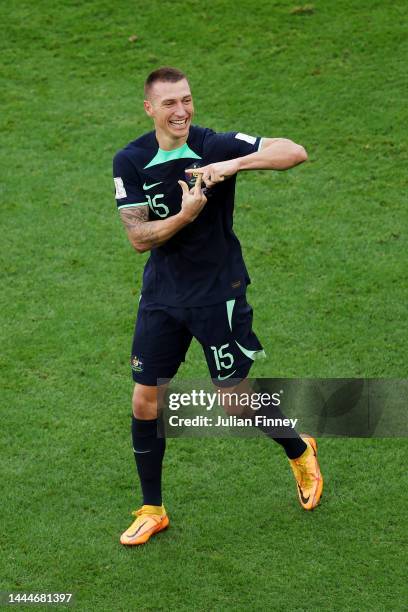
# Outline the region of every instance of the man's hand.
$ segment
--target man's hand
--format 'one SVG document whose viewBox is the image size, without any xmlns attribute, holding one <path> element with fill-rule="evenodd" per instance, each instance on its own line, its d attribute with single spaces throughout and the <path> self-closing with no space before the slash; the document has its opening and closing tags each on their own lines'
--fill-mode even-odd
<svg viewBox="0 0 408 612">
<path fill-rule="evenodd" d="M 283 138 L 263 138 L 261 142 L 261 146 L 259 150 L 248 155 L 230 160 L 209 164 L 200 168 L 188 169 L 184 171 L 189 174 L 201 176 L 205 186 L 209 188 L 242 171 L 249 170 L 287 170 L 306 161 L 308 157 L 304 148 L 290 140 Z"/>
<path fill-rule="evenodd" d="M 199 175 L 193 188 L 189 190 L 187 183 L 181 180 L 177 182 L 181 186 L 183 193 L 180 214 L 186 222 L 192 222 L 200 213 L 207 201 L 207 199 L 201 188 L 202 177 Z"/>
<path fill-rule="evenodd" d="M 197 174 L 202 180 L 208 188 L 213 186 L 236 174 L 239 170 L 239 159 L 234 159 L 221 162 L 213 163 L 203 167 L 185 170 L 186 173 L 193 174 Z"/>
</svg>

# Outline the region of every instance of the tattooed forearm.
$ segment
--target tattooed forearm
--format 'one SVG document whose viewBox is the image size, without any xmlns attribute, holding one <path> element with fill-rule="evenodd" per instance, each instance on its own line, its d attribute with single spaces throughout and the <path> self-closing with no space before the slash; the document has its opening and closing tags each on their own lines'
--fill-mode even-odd
<svg viewBox="0 0 408 612">
<path fill-rule="evenodd" d="M 140 224 L 148 221 L 148 205 L 144 206 L 131 207 L 120 210 L 120 215 L 126 229 L 126 230 L 130 231 L 135 228 L 140 226 Z"/>
<path fill-rule="evenodd" d="M 148 206 L 139 206 L 137 207 L 131 207 L 120 210 L 120 215 L 128 235 L 130 241 L 135 248 L 139 251 L 147 250 L 156 246 L 155 233 L 154 231 L 153 222 L 149 222 L 148 217 L 149 217 Z"/>
<path fill-rule="evenodd" d="M 120 216 L 127 232 L 128 237 L 133 247 L 139 252 L 144 252 L 161 245 L 170 238 L 187 223 L 181 219 L 180 215 L 175 215 L 162 220 L 153 221 L 149 221 L 148 205 L 145 206 L 139 206 L 120 209 Z"/>
</svg>

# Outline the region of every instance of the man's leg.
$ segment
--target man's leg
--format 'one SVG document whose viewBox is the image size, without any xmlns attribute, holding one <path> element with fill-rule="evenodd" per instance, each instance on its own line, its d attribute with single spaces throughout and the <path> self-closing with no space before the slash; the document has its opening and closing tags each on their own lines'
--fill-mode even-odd
<svg viewBox="0 0 408 612">
<path fill-rule="evenodd" d="M 158 406 L 159 398 L 164 391 L 166 387 L 157 387 L 135 384 L 132 402 L 132 422 L 131 429 L 134 455 L 142 491 L 144 505 L 161 506 L 162 502 L 161 479 L 163 458 L 165 450 L 165 437 L 158 437 Z"/>
<path fill-rule="evenodd" d="M 238 414 L 252 419 L 255 427 L 259 428 L 265 435 L 280 445 L 284 450 L 289 460 L 296 459 L 300 457 L 307 449 L 307 445 L 300 435 L 292 428 L 288 426 L 273 427 L 266 425 L 259 419 L 255 422 L 255 416 L 263 416 L 269 419 L 284 421 L 286 417 L 277 406 L 271 404 L 258 410 L 254 411 L 251 407 L 247 407 L 245 411 L 240 410 L 240 404 L 231 407 L 224 402 L 224 409 L 228 412 L 232 409 Z M 253 388 L 253 382 L 245 378 L 233 387 L 219 389 L 225 398 L 243 395 L 250 396 L 253 394 L 259 395 L 262 390 Z M 249 362 L 241 371 L 242 375 L 246 375 L 253 362 Z M 256 424 L 258 420 L 261 424 Z M 257 385 L 259 386 L 258 380 Z"/>
<path fill-rule="evenodd" d="M 165 437 L 158 437 L 158 424 L 160 400 L 167 387 L 148 386 L 140 384 L 135 384 L 132 401 L 132 421 L 131 430 L 134 456 L 141 486 L 143 498 L 143 506 L 137 511 L 133 513 L 136 518 L 131 525 L 121 536 L 121 543 L 127 545 L 136 545 L 145 543 L 153 535 L 166 528 L 170 523 L 162 502 L 161 480 L 162 476 L 162 465 L 165 449 Z"/>
<path fill-rule="evenodd" d="M 255 426 L 259 428 L 265 435 L 282 446 L 287 456 L 295 478 L 296 479 L 298 498 L 301 505 L 305 510 L 312 510 L 319 504 L 323 488 L 323 479 L 317 458 L 317 444 L 314 438 L 305 434 L 300 435 L 293 429 L 287 426 L 276 427 L 261 424 L 257 426 L 255 416 L 264 416 L 268 419 L 274 420 L 279 419 L 281 423 L 286 418 L 278 407 L 272 404 L 254 412 L 250 407 L 241 408 L 239 400 L 240 394 L 251 395 L 255 392 L 249 380 L 245 378 L 233 387 L 220 389 L 223 399 L 223 408 L 228 412 L 251 418 Z M 238 397 L 237 401 L 232 407 L 227 399 L 231 397 Z M 256 392 L 256 397 L 259 398 L 259 388 Z"/>
<path fill-rule="evenodd" d="M 167 527 L 169 521 L 162 503 L 161 484 L 162 465 L 165 448 L 165 438 L 158 435 L 161 400 L 166 390 L 166 385 L 157 386 L 158 379 L 170 380 L 176 373 L 187 352 L 192 337 L 178 317 L 178 310 L 166 306 L 148 303 L 142 297 L 139 307 L 132 347 L 131 361 L 132 375 L 135 385 L 132 402 L 132 422 L 131 426 L 133 450 L 143 498 L 143 506 L 137 511 L 133 513 L 137 518 L 121 537 L 121 544 L 135 545 L 144 543 L 155 533 Z"/>
<path fill-rule="evenodd" d="M 202 313 L 190 330 L 202 344 L 213 383 L 226 393 L 237 391 L 237 382 L 239 392 L 252 393 L 252 389 L 248 387 L 247 377 L 254 360 L 264 355 L 262 346 L 252 329 L 253 312 L 245 297 L 245 295 L 225 303 L 207 307 L 204 318 Z M 283 447 L 288 458 L 296 479 L 299 500 L 303 508 L 307 510 L 313 509 L 319 502 L 323 483 L 316 456 L 317 443 L 311 438 L 299 436 L 296 431 L 288 427 L 278 428 L 265 427 L 259 426 L 265 434 Z M 278 408 L 271 405 L 268 409 L 268 417 L 284 419 L 284 416 Z M 235 385 L 228 387 L 235 378 Z"/>
</svg>

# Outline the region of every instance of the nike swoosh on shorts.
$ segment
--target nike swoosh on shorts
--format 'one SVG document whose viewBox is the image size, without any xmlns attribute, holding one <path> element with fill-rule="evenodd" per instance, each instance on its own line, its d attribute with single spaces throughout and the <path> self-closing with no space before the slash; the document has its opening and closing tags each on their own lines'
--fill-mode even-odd
<svg viewBox="0 0 408 612">
<path fill-rule="evenodd" d="M 223 380 L 231 377 L 236 371 L 235 369 L 233 372 L 225 376 L 218 375 L 218 380 Z"/>
</svg>

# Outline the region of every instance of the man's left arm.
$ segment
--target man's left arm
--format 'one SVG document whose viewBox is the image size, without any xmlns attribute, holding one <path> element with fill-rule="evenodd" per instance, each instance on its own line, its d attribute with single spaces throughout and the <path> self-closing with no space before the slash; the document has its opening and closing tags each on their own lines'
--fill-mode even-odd
<svg viewBox="0 0 408 612">
<path fill-rule="evenodd" d="M 221 162 L 217 162 L 203 167 L 185 171 L 187 172 L 202 174 L 202 179 L 208 188 L 244 170 L 260 170 L 264 169 L 275 170 L 287 170 L 307 160 L 307 154 L 303 146 L 297 144 L 290 140 L 282 138 L 263 138 L 261 144 L 260 149 L 256 152 L 244 156 Z"/>
</svg>

